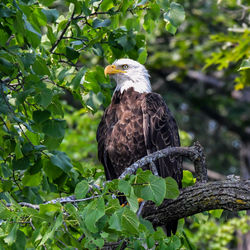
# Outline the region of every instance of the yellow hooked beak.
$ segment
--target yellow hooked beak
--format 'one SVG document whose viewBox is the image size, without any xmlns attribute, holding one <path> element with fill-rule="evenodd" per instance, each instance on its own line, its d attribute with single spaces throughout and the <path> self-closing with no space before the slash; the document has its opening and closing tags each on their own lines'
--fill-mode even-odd
<svg viewBox="0 0 250 250">
<path fill-rule="evenodd" d="M 104 73 L 106 77 L 108 73 L 109 74 L 114 74 L 121 73 L 125 73 L 127 72 L 116 68 L 116 66 L 114 65 L 109 65 L 105 68 Z"/>
</svg>

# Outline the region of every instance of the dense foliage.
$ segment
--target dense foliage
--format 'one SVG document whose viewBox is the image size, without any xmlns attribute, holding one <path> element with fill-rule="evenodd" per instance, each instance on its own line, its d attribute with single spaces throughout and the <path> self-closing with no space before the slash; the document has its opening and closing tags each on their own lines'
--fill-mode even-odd
<svg viewBox="0 0 250 250">
<path fill-rule="evenodd" d="M 150 248 L 156 244 L 159 249 L 177 249 L 184 246 L 188 249 L 202 238 L 203 228 L 193 242 L 187 239 L 193 232 L 183 229 L 184 220 L 180 222 L 177 235 L 167 239 L 161 228 L 154 229 L 150 223 L 135 215 L 138 208 L 137 196 L 159 204 L 166 198 L 176 198 L 179 192 L 175 181 L 170 178 L 164 179 L 154 176 L 149 172 L 140 171 L 124 180 L 116 180 L 104 185 L 103 167 L 97 162 L 96 151 L 95 132 L 104 107 L 109 104 L 114 86 L 103 74 L 104 59 L 111 64 L 116 58 L 128 57 L 144 63 L 150 54 L 149 63 L 153 73 L 157 73 L 158 69 L 167 66 L 171 69 L 180 68 L 173 79 L 180 82 L 184 77 L 183 72 L 192 67 L 198 70 L 205 66 L 208 70 L 217 63 L 219 71 L 225 68 L 237 74 L 236 89 L 243 88 L 249 84 L 249 32 L 247 28 L 238 33 L 213 36 L 208 44 L 202 41 L 200 46 L 196 36 L 205 36 L 200 38 L 207 41 L 210 29 L 198 33 L 197 28 L 201 24 L 197 17 L 204 11 L 200 6 L 195 7 L 197 12 L 190 16 L 191 3 L 168 1 L 132 1 L 121 1 L 111 0 L 93 1 L 70 0 L 64 2 L 49 0 L 3 0 L 0 4 L 0 174 L 1 181 L 0 186 L 0 247 L 4 249 L 48 248 L 59 249 L 102 248 L 105 243 L 116 242 L 138 249 L 146 246 Z M 76 204 L 43 203 L 52 199 L 73 195 L 78 199 L 87 199 Z M 226 94 L 222 102 L 210 96 L 215 104 L 223 110 L 235 107 Z M 121 207 L 112 194 L 119 195 L 122 191 L 127 197 L 129 206 Z M 181 131 L 182 143 L 187 145 L 191 142 L 192 134 Z M 193 184 L 194 180 L 190 172 L 184 172 L 184 185 Z M 39 210 L 30 207 L 20 206 L 20 201 L 39 205 Z M 224 23 L 228 20 L 224 15 L 217 15 L 216 24 L 220 21 Z M 214 47 L 218 47 L 218 43 L 229 44 L 233 44 L 214 51 Z M 217 4 L 213 2 L 209 8 L 218 13 Z M 229 7 L 233 9 L 238 7 L 233 1 L 228 1 Z M 203 49 L 214 53 L 208 57 L 202 54 Z M 235 112 L 240 123 L 239 115 L 245 114 L 247 107 L 240 112 Z M 189 33 L 193 35 L 190 40 L 183 37 Z M 164 41 L 161 46 L 158 41 L 161 37 Z M 204 220 L 197 216 L 194 220 L 199 221 Z M 175 110 L 174 101 L 170 105 Z M 247 121 L 242 126 L 247 126 Z"/>
</svg>

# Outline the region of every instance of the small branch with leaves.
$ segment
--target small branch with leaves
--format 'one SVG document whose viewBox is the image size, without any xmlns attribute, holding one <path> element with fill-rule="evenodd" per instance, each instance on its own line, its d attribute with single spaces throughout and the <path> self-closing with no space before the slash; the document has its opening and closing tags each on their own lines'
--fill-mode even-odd
<svg viewBox="0 0 250 250">
<path fill-rule="evenodd" d="M 150 154 L 142 158 L 127 168 L 119 178 L 120 179 L 124 178 L 127 174 L 134 174 L 136 170 L 163 157 L 186 157 L 194 162 L 195 170 L 197 177 L 197 181 L 195 185 L 182 189 L 178 198 L 172 200 L 166 199 L 162 203 L 158 208 L 152 201 L 147 201 L 141 209 L 140 214 L 146 219 L 152 222 L 153 226 L 158 226 L 166 224 L 169 220 L 185 218 L 186 217 L 201 212 L 214 209 L 224 209 L 232 211 L 237 211 L 250 209 L 250 194 L 249 190 L 250 186 L 250 180 L 240 180 L 239 177 L 233 176 L 228 176 L 226 180 L 207 183 L 207 171 L 203 149 L 198 142 L 190 147 L 169 147 Z M 98 198 L 102 195 L 96 195 L 82 199 L 77 199 L 74 195 L 68 197 L 60 198 L 48 201 L 44 204 L 52 204 L 59 203 L 63 204 L 68 203 L 76 203 Z M 22 201 L 19 205 L 39 210 L 39 205 L 30 204 Z M 6 205 L 10 207 L 11 203 Z"/>
</svg>

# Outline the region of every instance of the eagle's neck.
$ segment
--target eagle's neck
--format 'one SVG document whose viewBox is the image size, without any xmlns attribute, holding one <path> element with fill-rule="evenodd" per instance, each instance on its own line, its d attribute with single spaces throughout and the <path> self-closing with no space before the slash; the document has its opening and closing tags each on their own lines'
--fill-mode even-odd
<svg viewBox="0 0 250 250">
<path fill-rule="evenodd" d="M 120 91 L 116 91 L 114 92 L 112 97 L 111 106 L 115 107 L 119 110 L 120 110 L 119 105 L 124 105 L 127 107 L 133 107 L 137 105 L 139 100 L 144 97 L 148 93 L 140 93 L 136 91 L 135 91 L 133 87 L 131 87 L 126 90 L 125 90 L 121 93 Z"/>
<path fill-rule="evenodd" d="M 149 79 L 150 78 L 142 77 L 140 78 L 136 78 L 132 80 L 133 79 L 121 79 L 121 81 L 118 80 L 117 82 L 117 86 L 116 87 L 115 92 L 118 91 L 122 93 L 126 90 L 130 89 L 128 88 L 133 88 L 134 90 L 135 91 L 141 93 L 148 93 L 152 91 L 151 86 Z"/>
</svg>

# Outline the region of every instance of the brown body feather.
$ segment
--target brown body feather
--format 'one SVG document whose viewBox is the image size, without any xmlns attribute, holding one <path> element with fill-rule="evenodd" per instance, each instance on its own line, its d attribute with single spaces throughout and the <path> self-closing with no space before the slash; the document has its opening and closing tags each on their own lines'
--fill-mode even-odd
<svg viewBox="0 0 250 250">
<path fill-rule="evenodd" d="M 136 92 L 132 87 L 122 93 L 116 91 L 113 96 L 110 106 L 106 109 L 98 128 L 97 132 L 98 150 L 98 156 L 104 167 L 107 180 L 111 180 L 119 177 L 126 168 L 139 159 L 148 154 L 170 146 L 180 146 L 178 130 L 176 123 L 171 113 L 167 107 L 163 99 L 159 94 L 153 93 L 142 93 Z M 167 157 L 159 160 L 155 162 L 158 172 L 161 177 L 172 176 L 181 188 L 182 170 L 182 163 L 181 159 L 171 159 Z M 171 236 L 171 232 L 175 233 L 177 226 L 177 220 L 166 225 L 167 234 Z"/>
</svg>

